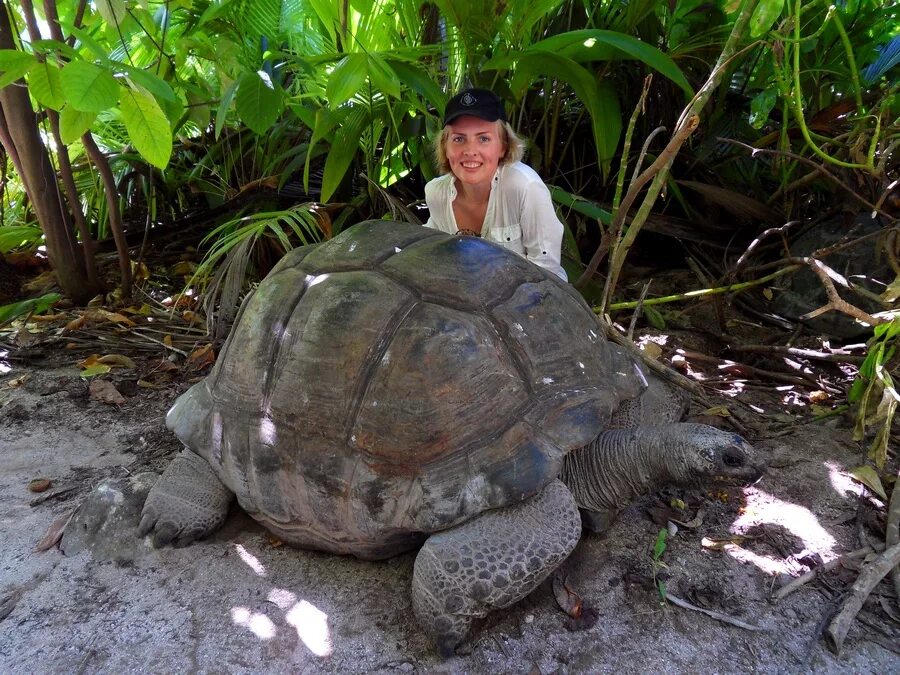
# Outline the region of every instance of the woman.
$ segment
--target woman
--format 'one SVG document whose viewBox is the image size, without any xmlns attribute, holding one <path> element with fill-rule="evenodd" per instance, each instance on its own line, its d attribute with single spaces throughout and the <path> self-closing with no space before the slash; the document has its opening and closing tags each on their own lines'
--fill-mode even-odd
<svg viewBox="0 0 900 675">
<path fill-rule="evenodd" d="M 556 216 L 548 189 L 536 172 L 520 161 L 523 155 L 523 143 L 508 124 L 502 101 L 491 91 L 480 89 L 468 89 L 457 94 L 447 103 L 443 129 L 434 146 L 438 168 L 443 173 L 425 186 L 425 196 L 430 215 L 427 226 L 453 234 L 474 235 L 499 244 L 566 280 L 566 274 L 560 263 L 563 225 Z"/>
</svg>

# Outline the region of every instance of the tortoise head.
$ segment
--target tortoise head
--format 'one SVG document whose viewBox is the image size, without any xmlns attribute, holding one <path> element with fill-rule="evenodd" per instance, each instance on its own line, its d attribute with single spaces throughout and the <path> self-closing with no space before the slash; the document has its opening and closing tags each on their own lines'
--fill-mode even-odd
<svg viewBox="0 0 900 675">
<path fill-rule="evenodd" d="M 686 464 L 679 473 L 691 484 L 701 487 L 720 487 L 746 485 L 754 483 L 762 477 L 765 467 L 755 448 L 740 435 L 703 424 L 682 423 L 678 425 L 684 434 L 682 447 L 685 451 L 682 460 Z"/>
</svg>

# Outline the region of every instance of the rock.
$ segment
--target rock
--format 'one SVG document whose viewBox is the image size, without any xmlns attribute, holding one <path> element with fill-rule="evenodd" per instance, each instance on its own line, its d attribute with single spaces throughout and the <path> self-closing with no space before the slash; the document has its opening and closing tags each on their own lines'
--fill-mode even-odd
<svg viewBox="0 0 900 675">
<path fill-rule="evenodd" d="M 880 239 L 874 238 L 845 250 L 834 253 L 823 259 L 824 263 L 841 275 L 878 296 L 895 277 L 885 256 L 879 252 Z M 797 238 L 790 247 L 793 256 L 806 256 L 817 250 L 883 230 L 885 226 L 881 218 L 871 218 L 868 213 L 858 214 L 849 226 L 840 218 L 821 223 Z M 812 270 L 804 268 L 789 277 L 772 303 L 772 308 L 777 314 L 795 320 L 827 303 L 827 296 L 820 280 Z M 843 313 L 831 311 L 803 323 L 816 332 L 840 338 L 853 338 L 867 333 L 869 329 Z M 844 300 L 870 313 L 884 309 L 877 304 L 859 296 L 851 290 L 836 284 L 838 292 Z"/>
<path fill-rule="evenodd" d="M 95 558 L 122 562 L 133 560 L 150 547 L 137 535 L 137 526 L 140 520 L 140 513 L 148 492 L 158 478 L 158 473 L 145 472 L 129 477 L 102 480 L 88 495 L 75 512 L 62 537 L 60 548 L 65 555 L 73 555 L 88 549 Z"/>
</svg>

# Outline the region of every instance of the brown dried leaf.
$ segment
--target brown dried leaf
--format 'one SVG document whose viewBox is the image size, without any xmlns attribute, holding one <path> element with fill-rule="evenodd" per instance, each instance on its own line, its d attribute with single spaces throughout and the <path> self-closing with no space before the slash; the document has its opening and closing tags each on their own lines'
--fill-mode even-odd
<svg viewBox="0 0 900 675">
<path fill-rule="evenodd" d="M 33 493 L 39 493 L 44 492 L 51 487 L 52 483 L 49 479 L 43 478 L 37 478 L 29 481 L 28 486 L 29 491 Z"/>
<path fill-rule="evenodd" d="M 13 379 L 6 383 L 6 388 L 16 388 L 21 386 L 29 380 L 31 376 L 29 373 L 27 373 Z"/>
<path fill-rule="evenodd" d="M 91 309 L 85 312 L 86 319 L 90 321 L 103 322 L 109 322 L 130 327 L 134 326 L 135 323 L 122 314 L 112 312 L 102 309 Z"/>
<path fill-rule="evenodd" d="M 197 348 L 189 355 L 188 360 L 189 364 L 196 370 L 201 370 L 212 365 L 215 361 L 216 356 L 213 348 L 211 344 L 206 344 Z"/>
<path fill-rule="evenodd" d="M 171 335 L 167 334 L 168 335 L 165 335 L 163 339 L 163 343 L 168 347 L 172 347 L 173 343 L 173 341 Z"/>
<path fill-rule="evenodd" d="M 86 318 L 82 315 L 72 320 L 66 324 L 63 328 L 62 332 L 72 331 L 75 330 L 79 330 L 83 328 L 86 322 Z"/>
<path fill-rule="evenodd" d="M 571 617 L 576 618 L 581 616 L 583 608 L 583 602 L 578 593 L 568 586 L 568 577 L 562 573 L 558 571 L 553 574 L 552 585 L 553 593 L 559 607 L 567 614 Z"/>
<path fill-rule="evenodd" d="M 125 404 L 125 399 L 112 383 L 104 380 L 95 380 L 91 380 L 89 391 L 91 398 L 106 403 L 119 406 Z"/>
<path fill-rule="evenodd" d="M 97 362 L 115 367 L 116 366 L 132 369 L 136 368 L 135 362 L 127 356 L 119 354 L 108 354 L 99 358 Z"/>
<path fill-rule="evenodd" d="M 75 508 L 60 516 L 51 523 L 43 537 L 34 548 L 34 552 L 44 552 L 56 546 L 60 540 L 75 511 Z"/>
</svg>

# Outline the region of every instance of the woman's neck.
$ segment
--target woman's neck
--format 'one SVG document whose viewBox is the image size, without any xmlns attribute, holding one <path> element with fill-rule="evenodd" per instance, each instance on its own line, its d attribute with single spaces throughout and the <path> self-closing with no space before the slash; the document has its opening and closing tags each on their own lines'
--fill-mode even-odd
<svg viewBox="0 0 900 675">
<path fill-rule="evenodd" d="M 458 180 L 455 181 L 457 193 L 466 202 L 478 204 L 486 204 L 489 200 L 491 189 L 491 183 L 480 185 L 467 185 Z"/>
</svg>

